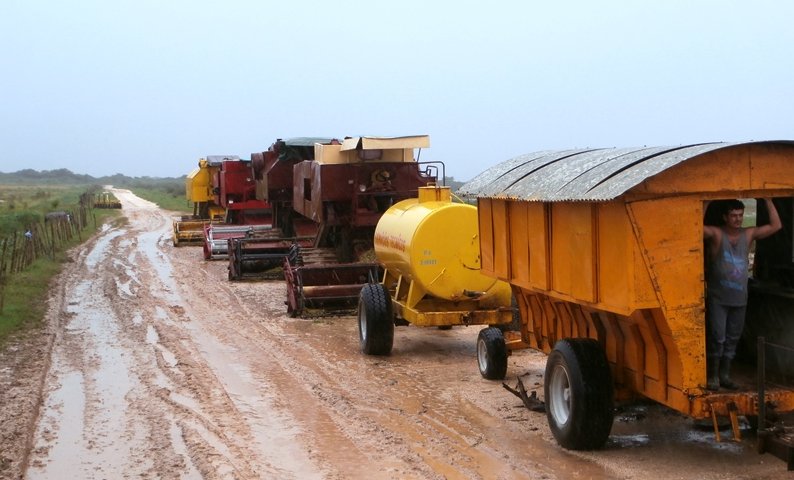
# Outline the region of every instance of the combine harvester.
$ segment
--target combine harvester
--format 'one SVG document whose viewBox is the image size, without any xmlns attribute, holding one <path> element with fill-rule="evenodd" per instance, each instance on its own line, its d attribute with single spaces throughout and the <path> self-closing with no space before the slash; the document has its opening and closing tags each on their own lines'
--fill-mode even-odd
<svg viewBox="0 0 794 480">
<path fill-rule="evenodd" d="M 372 278 L 377 278 L 377 263 L 357 261 L 361 254 L 371 249 L 375 225 L 382 214 L 393 204 L 404 199 L 415 197 L 418 187 L 437 182 L 440 162 L 418 162 L 413 155 L 414 149 L 429 147 L 429 136 L 404 137 L 355 137 L 342 140 L 302 138 L 276 141 L 268 151 L 251 155 L 257 183 L 257 196 L 267 201 L 273 207 L 273 226 L 280 229 L 294 245 L 283 259 L 284 274 L 287 284 L 287 310 L 293 316 L 302 315 L 305 308 L 351 308 L 356 304 L 359 289 Z M 233 239 L 230 244 L 235 246 L 235 257 L 230 256 L 230 279 L 233 271 L 245 277 L 250 265 L 264 266 L 261 262 L 271 261 L 271 254 L 282 254 L 283 244 L 275 245 L 271 242 Z"/>
<path fill-rule="evenodd" d="M 214 203 L 223 208 L 225 213 L 222 223 L 209 223 L 204 226 L 204 259 L 211 260 L 228 258 L 229 240 L 235 238 L 262 238 L 269 239 L 282 237 L 281 232 L 272 228 L 272 212 L 268 203 L 256 198 L 256 187 L 250 161 L 237 159 L 221 161 L 218 172 L 212 178 Z"/>
<path fill-rule="evenodd" d="M 254 235 L 228 239 L 229 280 L 256 280 L 277 278 L 283 278 L 282 272 L 275 274 L 271 271 L 277 267 L 281 267 L 295 244 L 306 248 L 313 247 L 317 233 L 317 224 L 296 214 L 292 208 L 293 184 L 293 165 L 305 159 L 310 161 L 314 160 L 315 144 L 329 144 L 335 140 L 329 138 L 302 137 L 286 140 L 276 140 L 266 152 L 252 153 L 252 172 L 254 176 L 256 198 L 267 203 L 271 208 L 271 238 L 261 238 Z"/>
<path fill-rule="evenodd" d="M 477 209 L 472 205 L 452 202 L 450 187 L 430 187 L 419 188 L 418 197 L 399 202 L 387 210 L 378 222 L 374 238 L 374 248 L 377 259 L 385 268 L 381 283 L 370 282 L 360 290 L 358 309 L 359 338 L 362 352 L 371 355 L 388 355 L 392 351 L 395 325 L 412 325 L 445 328 L 461 325 L 487 325 L 478 333 L 477 354 L 481 376 L 490 379 L 503 379 L 506 373 L 508 352 L 503 332 L 514 320 L 510 284 L 481 274 L 478 236 Z"/>
<path fill-rule="evenodd" d="M 222 221 L 225 214 L 225 210 L 215 202 L 215 196 L 213 192 L 213 179 L 219 170 L 223 160 L 240 159 L 236 156 L 208 156 L 199 160 L 198 167 L 189 173 L 186 179 L 186 197 L 188 201 L 193 203 L 193 215 L 174 218 L 173 223 L 173 246 L 194 245 L 202 245 L 204 241 L 204 227 L 208 224 Z"/>
</svg>

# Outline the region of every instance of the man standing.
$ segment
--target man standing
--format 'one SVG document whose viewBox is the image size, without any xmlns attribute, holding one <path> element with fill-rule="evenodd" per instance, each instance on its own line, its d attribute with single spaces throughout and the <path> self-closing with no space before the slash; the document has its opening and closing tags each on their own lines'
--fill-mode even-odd
<svg viewBox="0 0 794 480">
<path fill-rule="evenodd" d="M 706 270 L 707 292 L 706 344 L 707 364 L 707 390 L 717 390 L 721 387 L 735 390 L 737 386 L 730 378 L 731 363 L 735 355 L 737 345 L 743 330 L 748 292 L 748 256 L 751 242 L 768 237 L 781 229 L 781 222 L 777 211 L 771 199 L 765 198 L 770 224 L 754 227 L 742 228 L 744 209 L 744 204 L 738 200 L 727 201 L 722 217 L 724 225 L 714 226 L 704 225 L 704 238 L 707 249 Z"/>
</svg>

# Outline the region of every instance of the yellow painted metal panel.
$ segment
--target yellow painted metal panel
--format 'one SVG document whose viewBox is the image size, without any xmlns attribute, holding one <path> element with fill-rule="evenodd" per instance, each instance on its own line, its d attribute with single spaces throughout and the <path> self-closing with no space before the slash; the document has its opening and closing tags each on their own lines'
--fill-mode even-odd
<svg viewBox="0 0 794 480">
<path fill-rule="evenodd" d="M 510 226 L 507 205 L 507 201 L 497 199 L 492 202 L 492 211 L 494 220 L 493 225 L 494 261 L 494 268 L 497 278 L 508 280 L 511 276 L 509 261 L 510 256 L 509 225 Z"/>
<path fill-rule="evenodd" d="M 552 282 L 553 290 L 574 296 L 584 302 L 595 302 L 594 253 L 593 249 L 594 237 L 592 215 L 592 205 L 588 203 L 559 203 L 552 205 L 552 225 L 551 229 L 552 245 Z"/>
<path fill-rule="evenodd" d="M 779 189 L 781 188 L 790 189 L 794 188 L 794 171 L 790 168 L 792 156 L 791 147 L 785 147 L 778 145 L 757 145 L 750 149 L 751 153 L 750 158 L 750 189 Z"/>
<path fill-rule="evenodd" d="M 652 281 L 651 276 L 642 254 L 640 245 L 635 241 L 632 245 L 632 257 L 630 260 L 633 265 L 633 289 L 634 293 L 633 304 L 634 308 L 655 308 L 661 306 Z"/>
<path fill-rule="evenodd" d="M 481 269 L 484 273 L 495 277 L 494 260 L 493 252 L 494 248 L 493 233 L 493 225 L 492 200 L 488 199 L 478 199 L 478 213 L 480 237 L 481 265 Z"/>
<path fill-rule="evenodd" d="M 704 293 L 702 233 L 702 202 L 691 197 L 675 197 L 628 204 L 634 224 L 635 231 L 666 319 L 666 323 L 680 357 L 682 389 L 695 388 L 703 382 L 705 349 L 704 330 Z"/>
<path fill-rule="evenodd" d="M 749 156 L 746 149 L 730 149 L 715 151 L 680 164 L 646 180 L 638 190 L 647 193 L 678 193 L 726 190 L 740 190 L 749 185 L 750 173 L 749 164 Z"/>
<path fill-rule="evenodd" d="M 539 289 L 546 290 L 550 289 L 549 278 L 549 264 L 548 260 L 550 257 L 547 218 L 547 207 L 543 204 L 538 202 L 528 203 L 527 211 L 528 219 L 527 225 L 528 229 L 525 233 L 528 238 L 529 258 L 529 279 L 532 286 Z"/>
<path fill-rule="evenodd" d="M 714 151 L 684 162 L 647 179 L 643 183 L 632 189 L 630 195 L 665 195 L 681 193 L 695 193 L 702 196 L 706 193 L 756 191 L 775 189 L 794 189 L 794 171 L 791 167 L 792 150 L 791 146 L 761 144 Z"/>
<path fill-rule="evenodd" d="M 675 197 L 631 203 L 628 205 L 635 233 L 656 291 L 667 316 L 674 310 L 703 305 L 704 282 L 703 271 L 702 202 L 690 197 Z M 692 325 L 681 325 L 686 329 Z"/>
<path fill-rule="evenodd" d="M 620 309 L 632 304 L 634 285 L 632 279 L 634 272 L 633 254 L 635 241 L 628 216 L 622 202 L 611 202 L 598 205 L 598 302 L 607 305 Z"/>
<path fill-rule="evenodd" d="M 508 202 L 508 209 L 510 222 L 509 229 L 511 233 L 510 238 L 510 258 L 509 256 L 511 276 L 510 282 L 522 286 L 528 286 L 530 278 L 529 245 L 529 238 L 528 234 L 529 230 L 527 212 L 528 202 Z"/>
</svg>

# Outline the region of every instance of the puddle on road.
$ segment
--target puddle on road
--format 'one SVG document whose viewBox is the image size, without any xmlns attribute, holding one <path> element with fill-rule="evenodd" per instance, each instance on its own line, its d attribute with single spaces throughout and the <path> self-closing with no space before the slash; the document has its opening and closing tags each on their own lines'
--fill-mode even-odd
<svg viewBox="0 0 794 480">
<path fill-rule="evenodd" d="M 138 250 L 143 252 L 152 266 L 158 272 L 158 281 L 157 286 L 161 285 L 165 288 L 151 292 L 156 296 L 165 298 L 172 304 L 182 304 L 182 299 L 174 292 L 177 292 L 177 287 L 173 277 L 173 268 L 169 258 L 158 247 L 158 242 L 163 234 L 159 230 L 140 233 L 138 239 Z"/>
<path fill-rule="evenodd" d="M 202 476 L 191 461 L 187 461 L 190 459 L 190 454 L 184 440 L 184 436 L 182 428 L 176 424 L 172 424 L 169 430 L 171 444 L 174 448 L 176 455 L 186 459 L 187 472 L 183 472 L 182 478 L 201 478 Z"/>
<path fill-rule="evenodd" d="M 33 456 L 33 465 L 27 475 L 31 478 L 62 478 L 111 477 L 125 467 L 126 453 L 118 451 L 125 444 L 116 440 L 128 433 L 126 396 L 138 382 L 131 374 L 131 366 L 123 348 L 118 319 L 103 291 L 104 283 L 100 278 L 81 281 L 71 289 L 65 310 L 68 314 L 68 324 L 53 348 L 52 382 L 60 383 L 61 387 L 47 397 L 42 410 L 42 421 L 37 428 L 36 444 L 39 451 L 48 450 L 45 463 Z M 90 271 L 107 264 L 112 239 L 124 232 L 114 229 L 98 240 L 84 260 L 85 269 Z M 52 424 L 52 436 L 41 430 Z"/>
<path fill-rule="evenodd" d="M 119 281 L 121 280 L 116 279 L 115 281 L 118 291 L 119 291 L 123 293 L 129 297 L 133 297 L 134 296 L 131 290 L 131 281 L 123 282 Z"/>
<path fill-rule="evenodd" d="M 740 454 L 746 449 L 746 445 L 731 441 L 732 435 L 729 428 L 721 430 L 723 442 L 716 442 L 714 432 L 710 425 L 705 428 L 700 428 L 695 425 L 694 421 L 660 405 L 629 405 L 623 409 L 617 414 L 606 449 L 628 449 L 644 447 L 655 447 L 664 446 L 681 450 L 724 451 Z"/>
<path fill-rule="evenodd" d="M 34 446 L 34 452 L 48 449 L 46 464 L 35 460 L 27 472 L 26 478 L 33 479 L 44 478 L 56 478 L 49 474 L 51 465 L 57 465 L 57 472 L 61 478 L 82 478 L 81 469 L 74 451 L 78 451 L 82 442 L 83 422 L 83 415 L 85 404 L 85 399 L 83 391 L 83 376 L 78 372 L 71 372 L 60 377 L 60 384 L 59 388 L 50 393 L 43 407 L 43 415 L 36 432 L 37 441 Z M 55 369 L 60 369 L 63 365 L 54 365 Z"/>
<path fill-rule="evenodd" d="M 84 262 L 87 267 L 91 270 L 95 268 L 97 264 L 100 260 L 104 259 L 107 254 L 107 250 L 110 243 L 113 239 L 123 234 L 124 230 L 115 230 L 100 237 L 94 245 L 90 252 L 86 256 Z"/>
<path fill-rule="evenodd" d="M 153 325 L 147 325 L 147 330 L 146 337 L 147 343 L 152 344 L 157 344 L 159 341 L 159 335 L 155 329 Z"/>
<path fill-rule="evenodd" d="M 147 325 L 146 342 L 156 347 L 162 356 L 163 359 L 167 366 L 173 368 L 178 365 L 178 361 L 175 355 L 165 347 L 159 343 L 159 335 L 152 324 Z"/>
</svg>

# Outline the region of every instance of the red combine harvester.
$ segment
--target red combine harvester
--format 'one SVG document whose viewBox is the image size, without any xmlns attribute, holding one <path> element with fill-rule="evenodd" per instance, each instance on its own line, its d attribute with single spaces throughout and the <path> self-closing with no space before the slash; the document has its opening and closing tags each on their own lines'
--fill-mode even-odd
<svg viewBox="0 0 794 480">
<path fill-rule="evenodd" d="M 281 238 L 281 232 L 272 229 L 272 212 L 267 202 L 256 198 L 256 186 L 251 168 L 251 161 L 236 159 L 222 161 L 219 168 L 212 178 L 212 189 L 215 203 L 225 210 L 224 224 L 206 224 L 204 230 L 204 259 L 222 259 L 228 257 L 228 239 L 244 237 L 255 238 Z"/>
<path fill-rule="evenodd" d="M 429 147 L 429 136 L 403 137 L 355 137 L 342 140 L 307 138 L 277 140 L 267 152 L 251 154 L 258 197 L 272 205 L 273 227 L 281 230 L 286 238 L 294 239 L 288 255 L 281 257 L 288 291 L 287 305 L 289 313 L 294 316 L 301 315 L 305 308 L 331 309 L 339 306 L 349 308 L 356 304 L 360 288 L 370 280 L 378 278 L 378 264 L 373 261 L 367 262 L 357 261 L 361 255 L 371 249 L 375 225 L 380 217 L 393 203 L 416 196 L 418 187 L 437 183 L 440 162 L 418 162 L 413 155 L 414 150 Z M 254 269 L 263 270 L 272 260 L 271 254 L 282 255 L 283 244 L 275 245 L 266 241 L 231 239 L 230 244 L 230 276 L 251 277 Z"/>
<path fill-rule="evenodd" d="M 229 280 L 249 280 L 273 278 L 272 269 L 282 266 L 285 257 L 289 254 L 291 248 L 295 243 L 306 248 L 313 247 L 318 230 L 315 223 L 296 214 L 292 208 L 293 184 L 293 165 L 305 159 L 314 160 L 314 143 L 329 144 L 335 140 L 330 138 L 303 137 L 286 140 L 276 140 L 266 152 L 251 153 L 252 172 L 254 177 L 256 198 L 271 205 L 271 226 L 274 233 L 273 238 L 260 238 L 253 235 L 245 237 L 232 238 L 228 239 L 229 265 Z"/>
</svg>

